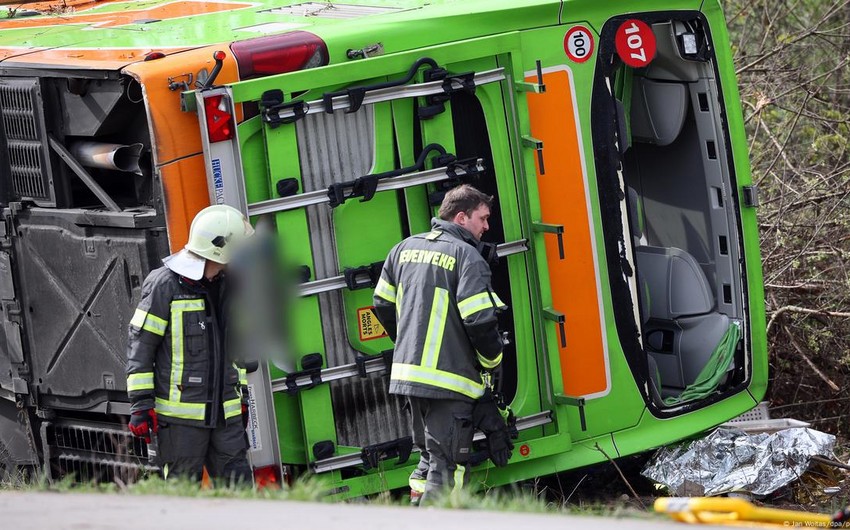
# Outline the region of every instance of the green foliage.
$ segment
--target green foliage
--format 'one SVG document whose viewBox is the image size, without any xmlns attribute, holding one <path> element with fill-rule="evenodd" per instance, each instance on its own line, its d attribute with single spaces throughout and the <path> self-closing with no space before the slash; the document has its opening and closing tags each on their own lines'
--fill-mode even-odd
<svg viewBox="0 0 850 530">
<path fill-rule="evenodd" d="M 826 380 L 841 386 L 850 374 L 850 274 L 847 265 L 850 254 L 850 37 L 850 2 L 846 0 L 722 0 L 729 25 L 750 146 L 753 179 L 760 187 L 759 217 L 768 318 L 777 315 L 770 328 L 771 374 L 770 398 L 774 405 L 798 404 L 784 409 L 791 416 L 809 420 L 825 419 L 815 427 L 840 434 L 847 413 Z M 809 401 L 818 403 L 810 407 L 804 404 Z"/>
</svg>

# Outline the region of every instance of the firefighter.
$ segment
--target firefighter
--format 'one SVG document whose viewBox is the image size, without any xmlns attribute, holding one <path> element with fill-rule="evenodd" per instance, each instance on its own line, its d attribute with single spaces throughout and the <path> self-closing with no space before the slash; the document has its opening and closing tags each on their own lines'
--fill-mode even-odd
<svg viewBox="0 0 850 530">
<path fill-rule="evenodd" d="M 423 505 L 443 490 L 451 490 L 457 482 L 464 483 L 466 476 L 463 470 L 471 455 L 474 430 L 473 409 L 475 402 L 486 393 L 481 370 L 491 371 L 501 363 L 503 344 L 499 331 L 496 310 L 505 307 L 490 287 L 490 267 L 478 250 L 482 235 L 487 231 L 492 198 L 469 185 L 462 185 L 449 191 L 442 202 L 437 218 L 432 219 L 430 232 L 412 236 L 397 244 L 388 255 L 374 293 L 375 313 L 395 344 L 390 380 L 390 392 L 407 397 L 412 416 L 413 439 L 420 452 L 420 463 L 410 478 L 412 503 Z"/>
<path fill-rule="evenodd" d="M 225 346 L 227 290 L 225 270 L 235 253 L 255 231 L 238 209 L 223 205 L 214 205 L 201 210 L 193 220 L 186 248 L 163 259 L 164 266 L 152 271 L 143 283 L 141 300 L 129 325 L 127 385 L 131 406 L 130 432 L 150 442 L 152 433 L 158 440 L 158 461 L 166 478 L 177 475 L 200 480 L 205 466 L 211 477 L 246 483 L 253 479 L 247 459 L 247 439 L 245 428 L 247 417 L 247 373 L 228 356 Z"/>
</svg>

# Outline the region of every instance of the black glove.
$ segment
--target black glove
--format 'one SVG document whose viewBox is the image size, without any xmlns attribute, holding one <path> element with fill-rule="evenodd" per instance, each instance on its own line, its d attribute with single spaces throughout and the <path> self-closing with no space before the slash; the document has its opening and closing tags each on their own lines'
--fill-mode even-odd
<svg viewBox="0 0 850 530">
<path fill-rule="evenodd" d="M 487 437 L 488 450 L 490 454 L 490 458 L 496 467 L 505 467 L 511 457 L 514 445 L 510 438 L 507 428 L 490 434 Z"/>
<path fill-rule="evenodd" d="M 241 417 L 243 426 L 243 430 L 247 430 L 249 422 L 249 411 L 248 404 L 242 402 L 241 409 Z"/>
<path fill-rule="evenodd" d="M 488 388 L 484 394 L 474 405 L 472 418 L 474 426 L 486 435 L 490 458 L 497 467 L 504 467 L 510 458 L 513 447 L 510 429 L 502 416 L 491 392 Z"/>
</svg>

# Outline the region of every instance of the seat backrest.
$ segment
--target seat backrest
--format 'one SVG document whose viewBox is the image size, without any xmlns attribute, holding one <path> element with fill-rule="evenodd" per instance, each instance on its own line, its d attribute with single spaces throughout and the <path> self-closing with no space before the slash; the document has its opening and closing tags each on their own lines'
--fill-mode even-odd
<svg viewBox="0 0 850 530">
<path fill-rule="evenodd" d="M 687 86 L 683 83 L 657 81 L 636 76 L 632 93 L 631 130 L 633 141 L 665 146 L 672 144 L 681 132 L 687 116 L 689 98 Z"/>
<path fill-rule="evenodd" d="M 644 225 L 645 221 L 642 207 L 641 198 L 634 188 L 627 186 L 628 210 L 630 227 L 635 246 L 642 246 L 647 244 Z"/>
<path fill-rule="evenodd" d="M 636 262 L 643 297 L 645 297 L 644 306 L 645 317 L 654 318 L 664 320 L 673 320 L 680 317 L 701 315 L 713 311 L 715 300 L 704 272 L 693 256 L 680 249 L 672 247 L 639 246 L 635 248 Z"/>
</svg>

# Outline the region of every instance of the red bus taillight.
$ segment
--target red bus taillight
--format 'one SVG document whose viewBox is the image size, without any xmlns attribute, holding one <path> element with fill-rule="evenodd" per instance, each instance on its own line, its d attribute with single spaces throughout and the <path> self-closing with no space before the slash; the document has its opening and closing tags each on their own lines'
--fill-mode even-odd
<svg viewBox="0 0 850 530">
<path fill-rule="evenodd" d="M 209 137 L 209 141 L 213 143 L 232 139 L 234 134 L 234 123 L 233 116 L 230 112 L 223 95 L 216 95 L 205 98 L 204 103 L 207 129 Z"/>
<path fill-rule="evenodd" d="M 238 64 L 240 80 L 244 80 L 327 65 L 329 61 L 327 46 L 322 39 L 311 33 L 303 31 L 295 31 L 287 33 L 245 40 L 231 44 L 231 48 Z"/>
<path fill-rule="evenodd" d="M 281 475 L 279 466 L 266 466 L 253 469 L 256 488 L 261 489 L 267 488 L 274 489 L 279 489 L 281 486 Z"/>
</svg>

